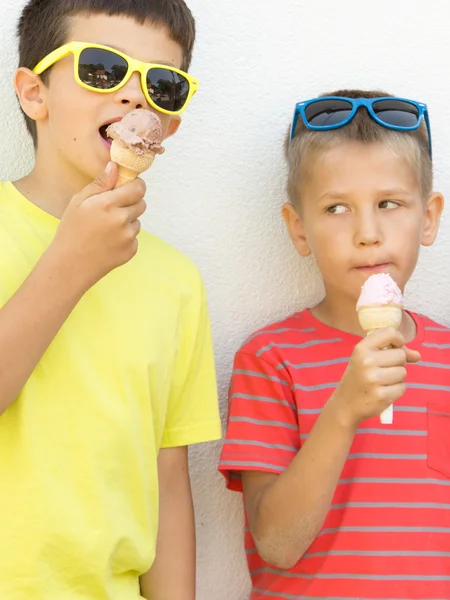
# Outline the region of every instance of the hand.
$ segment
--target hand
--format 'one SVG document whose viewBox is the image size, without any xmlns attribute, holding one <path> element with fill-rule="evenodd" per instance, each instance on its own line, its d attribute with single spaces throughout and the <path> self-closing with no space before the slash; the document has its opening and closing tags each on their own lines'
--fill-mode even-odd
<svg viewBox="0 0 450 600">
<path fill-rule="evenodd" d="M 405 347 L 405 340 L 402 334 L 393 328 L 384 328 L 372 333 L 356 345 L 347 368 L 335 392 L 329 400 L 345 423 L 356 429 L 361 421 L 379 415 L 394 402 L 404 394 L 406 387 L 404 382 L 407 372 L 405 366 L 408 362 L 418 362 L 421 356 L 418 352 Z"/>
<path fill-rule="evenodd" d="M 49 250 L 55 252 L 65 264 L 69 277 L 75 277 L 86 290 L 115 268 L 127 262 L 136 254 L 138 246 L 137 237 L 140 230 L 139 217 L 145 212 L 146 204 L 143 198 L 146 191 L 145 183 L 139 178 L 114 190 L 117 179 L 117 164 L 109 162 L 104 173 L 72 198 L 62 218 L 53 242 Z"/>
</svg>

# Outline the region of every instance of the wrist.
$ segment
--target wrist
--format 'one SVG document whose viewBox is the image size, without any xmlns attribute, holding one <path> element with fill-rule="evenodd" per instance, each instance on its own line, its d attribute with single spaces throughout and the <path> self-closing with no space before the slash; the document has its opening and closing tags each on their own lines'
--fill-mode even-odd
<svg viewBox="0 0 450 600">
<path fill-rule="evenodd" d="M 93 284 L 89 282 L 87 269 L 83 269 L 80 263 L 72 253 L 58 244 L 53 242 L 42 256 L 38 266 L 43 273 L 45 273 L 45 277 L 52 288 L 57 289 L 66 296 L 74 298 L 77 302 Z"/>
<path fill-rule="evenodd" d="M 331 419 L 335 426 L 339 426 L 344 431 L 350 435 L 354 436 L 359 424 L 359 421 L 350 408 L 349 403 L 345 401 L 345 399 L 341 397 L 339 391 L 335 391 L 330 397 L 324 407 L 323 412 Z"/>
</svg>

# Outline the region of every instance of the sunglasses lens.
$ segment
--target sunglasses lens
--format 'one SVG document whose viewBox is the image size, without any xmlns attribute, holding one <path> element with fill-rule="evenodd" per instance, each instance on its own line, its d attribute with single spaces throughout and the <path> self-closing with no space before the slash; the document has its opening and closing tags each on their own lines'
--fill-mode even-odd
<svg viewBox="0 0 450 600">
<path fill-rule="evenodd" d="M 307 123 L 312 126 L 326 128 L 344 122 L 350 114 L 352 110 L 352 105 L 350 102 L 343 100 L 326 99 L 313 102 L 305 107 L 305 112 Z"/>
<path fill-rule="evenodd" d="M 111 89 L 119 85 L 126 75 L 128 68 L 127 62 L 121 57 L 113 52 L 105 50 L 93 48 L 86 48 L 80 53 L 78 72 L 81 81 L 91 88 L 98 89 Z"/>
<path fill-rule="evenodd" d="M 182 109 L 187 100 L 189 92 L 189 81 L 181 75 L 168 69 L 160 68 L 151 68 L 147 75 L 147 86 L 150 97 L 157 106 L 170 112 L 176 112 Z"/>
<path fill-rule="evenodd" d="M 372 106 L 374 112 L 379 120 L 388 125 L 399 127 L 412 128 L 417 127 L 419 120 L 419 112 L 418 107 L 408 102 L 393 99 L 393 100 L 386 99 L 375 102 Z"/>
</svg>

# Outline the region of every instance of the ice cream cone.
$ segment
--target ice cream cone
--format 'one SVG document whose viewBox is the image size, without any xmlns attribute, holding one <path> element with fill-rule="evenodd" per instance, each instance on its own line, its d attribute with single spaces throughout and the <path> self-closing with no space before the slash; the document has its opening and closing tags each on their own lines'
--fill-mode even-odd
<svg viewBox="0 0 450 600">
<path fill-rule="evenodd" d="M 367 336 L 374 331 L 382 328 L 389 327 L 399 328 L 402 318 L 402 306 L 395 304 L 389 304 L 385 305 L 361 306 L 358 311 L 358 316 L 361 327 Z M 390 405 L 386 410 L 381 413 L 380 418 L 382 424 L 393 424 L 393 405 Z"/>
<path fill-rule="evenodd" d="M 389 327 L 394 327 L 396 330 L 400 326 L 402 317 L 402 306 L 394 304 L 385 305 L 363 306 L 359 308 L 358 313 L 359 322 L 366 335 L 378 329 Z"/>
<path fill-rule="evenodd" d="M 132 181 L 151 166 L 154 160 L 155 156 L 154 152 L 149 151 L 144 154 L 139 155 L 129 148 L 124 146 L 119 140 L 114 140 L 111 145 L 111 160 L 118 164 L 118 177 L 116 185 L 116 188 L 128 182 Z"/>
</svg>

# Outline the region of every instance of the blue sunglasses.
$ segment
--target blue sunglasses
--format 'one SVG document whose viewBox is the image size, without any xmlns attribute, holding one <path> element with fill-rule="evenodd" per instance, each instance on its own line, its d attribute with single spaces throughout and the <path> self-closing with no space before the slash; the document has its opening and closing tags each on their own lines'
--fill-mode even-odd
<svg viewBox="0 0 450 600">
<path fill-rule="evenodd" d="M 332 130 L 344 126 L 353 119 L 359 107 L 365 107 L 373 120 L 383 127 L 398 131 L 413 131 L 419 129 L 423 117 L 427 128 L 430 158 L 432 154 L 431 132 L 427 106 L 422 103 L 406 99 L 393 97 L 369 98 L 351 98 L 336 96 L 326 96 L 297 103 L 295 108 L 290 137 L 290 142 L 294 137 L 300 115 L 307 129 L 318 131 Z"/>
</svg>

